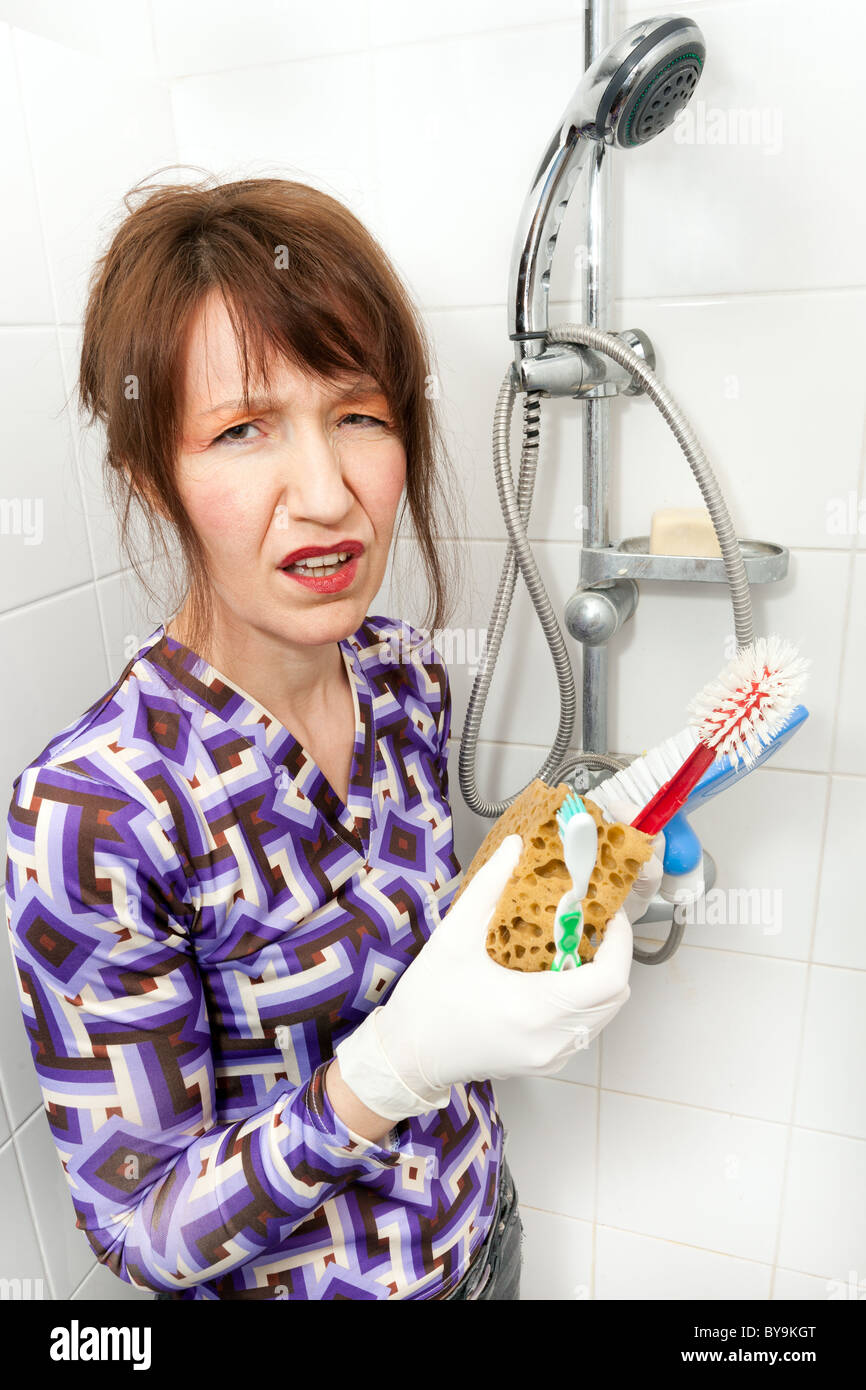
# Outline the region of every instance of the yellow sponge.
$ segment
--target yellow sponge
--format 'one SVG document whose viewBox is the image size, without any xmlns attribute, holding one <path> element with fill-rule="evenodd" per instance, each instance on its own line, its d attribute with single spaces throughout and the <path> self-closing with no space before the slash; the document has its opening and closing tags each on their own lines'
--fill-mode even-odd
<svg viewBox="0 0 866 1390">
<path fill-rule="evenodd" d="M 564 863 L 556 813 L 572 788 L 564 782 L 552 788 L 538 778 L 526 787 L 491 828 L 471 862 L 453 902 L 457 900 L 476 872 L 509 834 L 521 834 L 524 850 L 498 901 L 490 923 L 486 945 L 489 956 L 507 968 L 528 971 L 548 970 L 555 954 L 554 917 L 558 901 L 571 886 L 571 878 Z M 584 930 L 578 950 L 581 961 L 591 961 L 600 944 L 607 924 L 626 898 L 643 863 L 652 856 L 652 837 L 624 823 L 609 823 L 587 795 L 582 798 L 598 829 L 597 861 L 583 902 Z"/>
</svg>

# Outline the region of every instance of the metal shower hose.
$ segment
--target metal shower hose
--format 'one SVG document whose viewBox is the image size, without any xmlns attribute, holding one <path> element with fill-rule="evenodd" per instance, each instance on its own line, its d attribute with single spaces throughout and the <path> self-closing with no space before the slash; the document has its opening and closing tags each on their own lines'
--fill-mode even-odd
<svg viewBox="0 0 866 1390">
<path fill-rule="evenodd" d="M 510 427 L 516 392 L 510 365 L 498 393 L 493 426 L 493 457 L 499 497 L 509 536 L 509 544 L 497 591 L 485 645 L 468 704 L 459 750 L 459 783 L 464 800 L 474 813 L 489 818 L 500 817 L 520 792 L 502 801 L 487 801 L 479 796 L 475 775 L 476 749 L 482 715 L 508 617 L 519 565 L 546 637 L 557 673 L 561 705 L 560 720 L 554 745 L 534 777 L 549 782 L 555 776 L 569 747 L 576 711 L 575 688 L 569 653 L 536 564 L 526 532 L 533 495 L 539 448 L 541 391 L 524 392 L 523 436 L 517 494 L 514 489 L 509 447 Z M 751 597 L 743 556 L 720 488 L 696 435 L 675 400 L 642 359 L 614 335 L 589 325 L 566 323 L 548 329 L 545 342 L 581 344 L 609 355 L 639 381 L 668 422 L 690 465 L 710 515 L 723 559 L 730 592 L 738 649 L 754 640 Z"/>
</svg>

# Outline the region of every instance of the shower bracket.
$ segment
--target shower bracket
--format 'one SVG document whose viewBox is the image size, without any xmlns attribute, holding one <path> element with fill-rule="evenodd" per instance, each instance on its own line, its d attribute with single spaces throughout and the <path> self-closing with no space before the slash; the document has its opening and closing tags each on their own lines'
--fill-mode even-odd
<svg viewBox="0 0 866 1390">
<path fill-rule="evenodd" d="M 727 583 L 724 560 L 719 557 L 669 555 L 649 553 L 650 537 L 644 536 L 622 541 L 618 546 L 585 546 L 581 548 L 578 586 L 565 606 L 564 616 L 567 629 L 573 638 L 587 646 L 603 646 L 635 612 L 639 597 L 638 580 Z M 787 575 L 789 556 L 787 548 L 771 543 L 742 539 L 739 543 L 750 584 L 779 581 Z"/>
<path fill-rule="evenodd" d="M 606 355 L 582 345 L 562 343 L 553 345 L 534 355 L 531 349 L 544 346 L 545 335 L 511 335 L 515 343 L 516 356 L 511 371 L 513 385 L 517 392 L 539 391 L 545 397 L 571 396 L 575 398 L 589 399 L 618 395 L 638 395 L 644 393 L 645 387 L 624 368 Z M 655 353 L 649 337 L 640 329 L 628 329 L 614 335 L 654 370 L 656 365 Z"/>
<path fill-rule="evenodd" d="M 725 565 L 721 557 L 671 555 L 650 553 L 650 537 L 642 536 L 621 541 L 618 546 L 583 546 L 581 550 L 579 583 L 581 589 L 594 589 L 611 581 L 631 580 L 676 581 L 726 583 Z M 789 553 L 787 548 L 774 543 L 740 538 L 739 543 L 750 585 L 780 581 L 788 573 Z"/>
</svg>

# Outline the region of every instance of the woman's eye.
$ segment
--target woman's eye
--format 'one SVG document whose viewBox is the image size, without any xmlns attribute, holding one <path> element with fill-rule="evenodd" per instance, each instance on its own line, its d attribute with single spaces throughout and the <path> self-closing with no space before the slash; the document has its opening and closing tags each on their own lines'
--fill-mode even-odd
<svg viewBox="0 0 866 1390">
<path fill-rule="evenodd" d="M 223 442 L 246 442 L 245 439 L 237 437 L 235 432 L 241 430 L 254 427 L 253 422 L 244 422 L 243 424 L 237 425 L 229 428 L 213 440 L 212 444 L 219 444 Z"/>
<path fill-rule="evenodd" d="M 361 420 L 366 421 L 372 424 L 390 428 L 389 422 L 383 420 L 373 416 L 356 413 L 349 413 L 343 417 L 341 422 Z"/>
</svg>

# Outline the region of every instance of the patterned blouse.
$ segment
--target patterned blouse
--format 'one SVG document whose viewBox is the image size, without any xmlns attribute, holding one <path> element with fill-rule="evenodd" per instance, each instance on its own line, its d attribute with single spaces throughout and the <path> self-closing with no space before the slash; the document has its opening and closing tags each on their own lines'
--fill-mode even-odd
<svg viewBox="0 0 866 1390">
<path fill-rule="evenodd" d="M 337 1118 L 323 1080 L 336 1046 L 386 995 L 445 914 L 463 875 L 454 850 L 446 768 L 451 702 L 447 670 L 430 643 L 410 653 L 423 634 L 404 622 L 370 616 L 339 644 L 353 692 L 356 725 L 348 804 L 344 804 L 296 737 L 253 697 L 157 627 L 106 694 L 56 736 L 14 781 L 7 825 L 6 902 L 21 1005 L 50 1126 L 78 1220 L 100 1262 L 129 1284 L 186 1299 L 423 1299 L 444 1297 L 459 1282 L 492 1224 L 504 1136 L 491 1080 L 453 1086 L 447 1108 L 399 1122 L 383 1144 L 365 1140 Z"/>
</svg>

